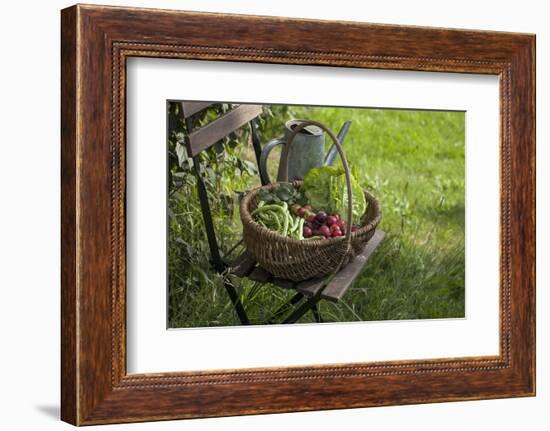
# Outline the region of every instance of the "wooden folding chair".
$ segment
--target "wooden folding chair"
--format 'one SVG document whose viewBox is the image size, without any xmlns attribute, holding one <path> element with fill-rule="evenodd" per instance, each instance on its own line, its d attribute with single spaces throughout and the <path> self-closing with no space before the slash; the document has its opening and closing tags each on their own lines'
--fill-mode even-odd
<svg viewBox="0 0 550 431">
<path fill-rule="evenodd" d="M 206 150 L 240 128 L 248 124 L 250 128 L 252 141 L 258 167 L 261 153 L 261 145 L 256 123 L 256 119 L 262 112 L 262 106 L 242 104 L 237 106 L 200 128 L 195 128 L 195 116 L 213 104 L 213 102 L 180 102 L 180 112 L 185 122 L 188 133 L 185 140 L 188 156 L 192 158 L 197 179 L 198 195 L 205 225 L 207 238 L 211 255 L 211 264 L 218 273 L 230 273 L 233 277 L 246 278 L 259 283 L 270 283 L 281 288 L 296 290 L 295 295 L 275 311 L 267 323 L 293 323 L 299 320 L 307 311 L 311 311 L 317 323 L 322 321 L 318 308 L 318 302 L 323 299 L 335 302 L 340 301 L 383 238 L 383 232 L 377 231 L 362 253 L 334 276 L 328 284 L 319 279 L 309 280 L 299 283 L 275 278 L 260 266 L 246 250 L 233 261 L 228 262 L 221 256 L 206 189 L 200 173 L 199 154 Z M 224 286 L 242 325 L 251 324 L 245 309 L 230 278 L 225 275 Z M 266 180 L 261 179 L 263 185 Z"/>
</svg>

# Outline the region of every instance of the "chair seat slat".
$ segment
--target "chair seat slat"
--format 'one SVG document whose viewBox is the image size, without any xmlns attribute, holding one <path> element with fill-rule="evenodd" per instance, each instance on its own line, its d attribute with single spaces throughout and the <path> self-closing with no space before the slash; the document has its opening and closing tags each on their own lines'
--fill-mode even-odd
<svg viewBox="0 0 550 431">
<path fill-rule="evenodd" d="M 240 277 L 245 277 L 249 275 L 256 265 L 256 261 L 252 255 L 248 251 L 244 251 L 232 264 L 231 267 L 231 271 L 235 276 Z"/>
<path fill-rule="evenodd" d="M 251 271 L 251 272 L 248 276 L 248 278 L 254 281 L 262 283 L 266 283 L 270 281 L 273 277 L 270 273 L 263 268 L 258 266 Z"/>
<path fill-rule="evenodd" d="M 365 247 L 361 254 L 357 255 L 354 260 L 339 271 L 333 278 L 321 293 L 321 298 L 336 302 L 342 299 L 343 296 L 354 281 L 364 268 L 368 260 L 384 237 L 384 232 L 377 230 Z"/>
<path fill-rule="evenodd" d="M 322 287 L 324 279 L 310 279 L 298 283 L 296 286 L 296 290 L 301 293 L 307 296 L 315 296 Z"/>
</svg>

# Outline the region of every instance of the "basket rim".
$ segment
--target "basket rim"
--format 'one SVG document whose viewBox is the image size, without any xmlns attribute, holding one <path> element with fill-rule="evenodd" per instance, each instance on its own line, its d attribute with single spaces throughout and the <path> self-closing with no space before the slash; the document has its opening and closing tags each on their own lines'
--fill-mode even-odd
<svg viewBox="0 0 550 431">
<path fill-rule="evenodd" d="M 281 184 L 290 184 L 299 189 L 303 185 L 303 181 L 299 181 L 295 180 L 290 182 L 279 182 L 257 187 L 246 192 L 243 196 L 240 203 L 240 215 L 243 226 L 246 224 L 264 236 L 277 241 L 306 247 L 317 248 L 321 246 L 333 246 L 345 240 L 347 236 L 342 236 L 337 238 L 306 240 L 300 240 L 284 236 L 257 223 L 252 216 L 248 208 L 253 198 L 258 194 L 260 190 L 271 190 Z M 368 222 L 355 231 L 351 233 L 351 242 L 359 236 L 375 230 L 381 218 L 381 211 L 378 199 L 367 190 L 362 189 L 369 204 L 374 206 L 374 215 Z"/>
</svg>

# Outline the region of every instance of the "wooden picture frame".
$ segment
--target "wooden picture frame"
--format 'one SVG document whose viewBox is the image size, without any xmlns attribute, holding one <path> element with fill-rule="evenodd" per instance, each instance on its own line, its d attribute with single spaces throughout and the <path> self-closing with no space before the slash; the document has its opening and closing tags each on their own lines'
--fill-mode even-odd
<svg viewBox="0 0 550 431">
<path fill-rule="evenodd" d="M 62 10 L 61 42 L 62 56 L 62 152 L 62 235 L 61 416 L 64 421 L 78 425 L 330 409 L 525 396 L 535 395 L 535 35 L 385 25 L 79 5 Z M 339 365 L 126 375 L 125 270 L 125 63 L 130 56 L 336 66 L 399 70 L 455 72 L 499 75 L 500 79 L 501 180 L 500 259 L 500 355 L 492 357 L 468 357 Z"/>
</svg>

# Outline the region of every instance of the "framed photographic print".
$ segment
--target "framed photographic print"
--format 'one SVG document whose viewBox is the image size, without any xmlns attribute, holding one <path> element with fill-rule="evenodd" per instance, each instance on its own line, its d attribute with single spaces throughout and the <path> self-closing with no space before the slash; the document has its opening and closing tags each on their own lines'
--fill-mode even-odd
<svg viewBox="0 0 550 431">
<path fill-rule="evenodd" d="M 534 35 L 157 10 L 81 5 L 62 10 L 62 420 L 81 425 L 513 397 L 535 395 L 535 39 Z"/>
</svg>

